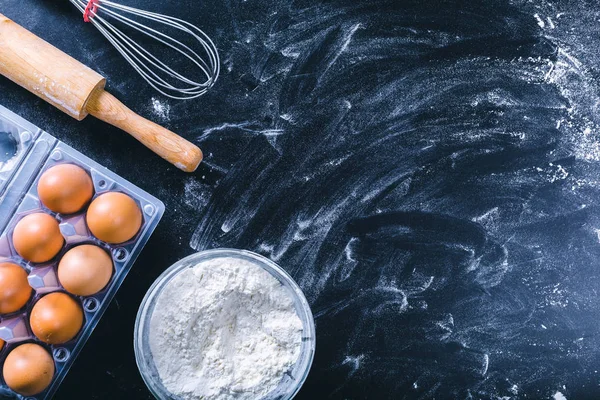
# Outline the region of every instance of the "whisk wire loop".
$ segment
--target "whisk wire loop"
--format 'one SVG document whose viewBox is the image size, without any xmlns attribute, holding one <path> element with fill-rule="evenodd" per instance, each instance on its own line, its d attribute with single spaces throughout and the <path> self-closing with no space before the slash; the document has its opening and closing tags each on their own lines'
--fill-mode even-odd
<svg viewBox="0 0 600 400">
<path fill-rule="evenodd" d="M 220 71 L 220 62 L 218 52 L 215 45 L 208 35 L 195 26 L 184 20 L 119 4 L 108 0 L 98 1 L 94 0 L 94 11 L 87 19 L 94 25 L 145 80 L 155 89 L 166 96 L 175 99 L 191 99 L 196 98 L 207 92 L 215 83 Z M 182 55 L 191 62 L 200 72 L 202 79 L 186 77 L 164 62 L 158 57 L 128 36 L 117 26 L 112 21 L 130 28 L 162 44 Z M 192 37 L 201 46 L 200 54 L 182 42 L 150 26 L 146 25 L 138 20 L 145 20 L 180 31 Z M 69 0 L 85 15 L 90 3 L 86 0 Z"/>
</svg>

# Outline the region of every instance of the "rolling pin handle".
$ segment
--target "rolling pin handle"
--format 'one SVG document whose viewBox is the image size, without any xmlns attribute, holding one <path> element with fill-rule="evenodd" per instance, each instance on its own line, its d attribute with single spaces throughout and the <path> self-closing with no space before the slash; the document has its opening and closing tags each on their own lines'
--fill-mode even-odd
<svg viewBox="0 0 600 400">
<path fill-rule="evenodd" d="M 85 108 L 88 113 L 103 121 L 126 131 L 151 150 L 178 168 L 186 172 L 194 172 L 203 158 L 201 150 L 195 145 L 174 133 L 134 113 L 111 94 L 101 88 L 92 92 L 86 104 Z"/>
</svg>

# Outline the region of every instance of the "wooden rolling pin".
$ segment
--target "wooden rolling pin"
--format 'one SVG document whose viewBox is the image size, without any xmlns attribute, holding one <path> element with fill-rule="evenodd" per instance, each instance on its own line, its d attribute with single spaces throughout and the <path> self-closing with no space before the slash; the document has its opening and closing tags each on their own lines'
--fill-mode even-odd
<svg viewBox="0 0 600 400">
<path fill-rule="evenodd" d="M 104 90 L 106 79 L 96 72 L 33 34 L 0 13 L 0 73 L 76 119 L 81 120 L 90 114 L 129 133 L 147 147 L 183 171 L 190 172 L 194 171 L 202 160 L 202 152 L 198 147 L 174 133 L 134 113 L 113 96 Z"/>
</svg>

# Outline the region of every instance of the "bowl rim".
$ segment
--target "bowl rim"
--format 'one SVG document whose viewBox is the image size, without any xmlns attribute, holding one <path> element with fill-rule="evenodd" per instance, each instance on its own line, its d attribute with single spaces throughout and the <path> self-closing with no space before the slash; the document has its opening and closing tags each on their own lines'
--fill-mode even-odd
<svg viewBox="0 0 600 400">
<path fill-rule="evenodd" d="M 301 388 L 309 374 L 314 358 L 316 347 L 316 331 L 314 319 L 310 306 L 302 290 L 289 273 L 272 260 L 262 255 L 248 250 L 231 248 L 214 248 L 193 253 L 177 261 L 161 273 L 148 289 L 138 309 L 134 327 L 134 349 L 136 364 L 144 382 L 151 393 L 158 399 L 164 398 L 159 391 L 168 392 L 161 383 L 154 378 L 145 363 L 151 362 L 152 356 L 141 350 L 145 324 L 153 316 L 149 308 L 167 283 L 184 270 L 193 267 L 201 262 L 223 257 L 230 257 L 254 260 L 255 264 L 270 274 L 288 288 L 294 300 L 295 309 L 303 325 L 301 351 L 295 364 L 301 363 L 305 365 L 288 396 L 281 399 L 288 400 L 294 398 Z M 168 399 L 178 399 L 174 394 Z M 272 390 L 264 399 L 269 399 Z M 302 344 L 309 342 L 307 348 Z"/>
</svg>

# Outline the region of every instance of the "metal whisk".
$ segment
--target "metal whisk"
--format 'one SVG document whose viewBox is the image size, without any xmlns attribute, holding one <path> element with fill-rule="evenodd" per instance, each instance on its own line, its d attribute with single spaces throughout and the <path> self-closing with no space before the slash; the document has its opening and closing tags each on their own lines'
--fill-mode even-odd
<svg viewBox="0 0 600 400">
<path fill-rule="evenodd" d="M 84 15 L 85 22 L 90 22 L 107 38 L 133 67 L 152 87 L 164 95 L 174 99 L 192 99 L 200 96 L 213 86 L 218 77 L 220 69 L 220 61 L 216 47 L 210 38 L 200 29 L 185 21 L 176 18 L 134 8 L 106 0 L 70 0 Z M 169 47 L 187 58 L 197 67 L 198 75 L 190 78 L 182 75 L 120 30 L 118 24 L 127 26 Z M 185 34 L 190 35 L 200 45 L 199 54 L 183 43 L 143 23 L 148 21 L 178 30 Z"/>
</svg>

